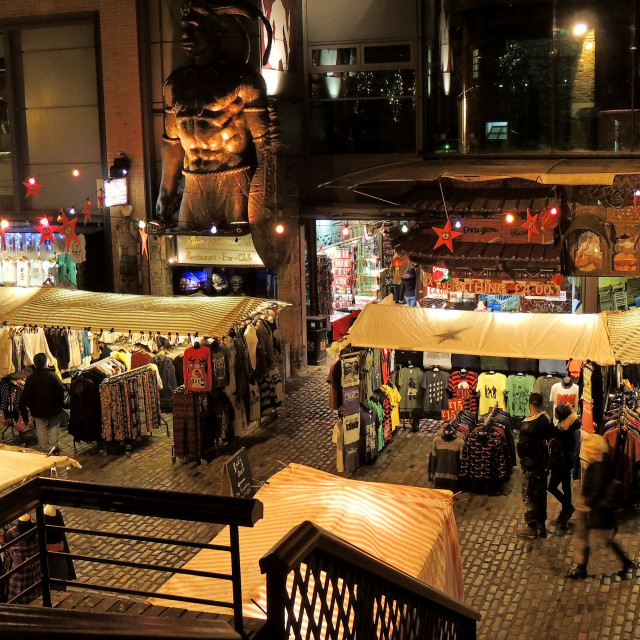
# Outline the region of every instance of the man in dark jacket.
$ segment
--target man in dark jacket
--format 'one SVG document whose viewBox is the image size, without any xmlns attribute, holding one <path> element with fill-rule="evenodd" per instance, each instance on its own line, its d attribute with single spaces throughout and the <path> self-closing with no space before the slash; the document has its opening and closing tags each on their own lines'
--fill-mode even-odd
<svg viewBox="0 0 640 640">
<path fill-rule="evenodd" d="M 559 442 L 561 449 L 561 459 L 557 465 L 551 464 L 551 476 L 549 480 L 548 491 L 560 502 L 562 509 L 555 523 L 559 528 L 564 530 L 575 509 L 572 502 L 571 475 L 574 464 L 574 451 L 576 447 L 577 433 L 581 426 L 581 422 L 577 415 L 567 403 L 558 403 L 555 409 L 555 416 L 558 421 L 554 436 Z M 561 483 L 562 491 L 558 488 Z"/>
<path fill-rule="evenodd" d="M 59 433 L 61 421 L 61 414 L 64 402 L 64 387 L 60 379 L 55 372 L 47 368 L 47 356 L 43 353 L 39 353 L 34 356 L 35 371 L 27 377 L 20 401 L 20 409 L 28 408 L 35 421 L 38 444 L 41 450 L 47 452 L 59 453 Z"/>
<path fill-rule="evenodd" d="M 526 524 L 516 529 L 516 535 L 528 538 L 546 537 L 548 456 L 547 440 L 552 436 L 553 430 L 549 417 L 542 410 L 543 399 L 540 393 L 531 393 L 529 400 L 530 415 L 523 420 L 520 429 L 517 449 L 522 470 L 522 496 L 525 508 L 524 519 Z"/>
<path fill-rule="evenodd" d="M 402 295 L 408 306 L 415 307 L 417 298 L 416 295 L 416 277 L 417 279 L 415 268 L 411 267 L 405 273 L 402 277 Z"/>
</svg>

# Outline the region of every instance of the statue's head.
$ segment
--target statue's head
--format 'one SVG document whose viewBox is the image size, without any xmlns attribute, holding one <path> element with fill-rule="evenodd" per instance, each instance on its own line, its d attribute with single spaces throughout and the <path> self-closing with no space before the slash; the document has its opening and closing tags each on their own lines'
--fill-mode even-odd
<svg viewBox="0 0 640 640">
<path fill-rule="evenodd" d="M 243 0 L 185 0 L 182 9 L 182 45 L 187 55 L 194 56 L 201 55 L 218 40 L 226 28 L 223 16 L 242 17 L 261 20 L 268 35 L 268 41 L 263 58 L 264 65 L 268 60 L 272 42 L 272 32 L 271 25 L 262 12 Z M 248 36 L 243 26 L 239 25 L 245 40 L 248 44 Z"/>
</svg>

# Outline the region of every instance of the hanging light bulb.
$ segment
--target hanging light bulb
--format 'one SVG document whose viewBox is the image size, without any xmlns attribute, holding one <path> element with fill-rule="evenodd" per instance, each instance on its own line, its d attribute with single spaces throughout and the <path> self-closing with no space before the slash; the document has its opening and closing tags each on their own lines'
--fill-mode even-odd
<svg viewBox="0 0 640 640">
<path fill-rule="evenodd" d="M 43 226 L 49 226 L 49 222 L 47 217 L 42 217 L 40 220 L 40 224 Z"/>
<path fill-rule="evenodd" d="M 280 223 L 275 226 L 275 232 L 280 235 L 284 233 L 285 229 L 284 225 Z"/>
<path fill-rule="evenodd" d="M 138 221 L 138 225 L 140 229 L 145 229 L 146 225 L 146 221 L 141 219 Z"/>
<path fill-rule="evenodd" d="M 80 171 L 78 169 L 74 169 L 72 172 L 72 174 L 74 177 L 78 177 L 80 175 Z"/>
<path fill-rule="evenodd" d="M 210 229 L 211 234 L 216 234 L 218 230 L 217 231 L 217 226 L 214 224 L 213 224 Z"/>
<path fill-rule="evenodd" d="M 347 238 L 351 233 L 351 231 L 348 225 L 344 225 L 342 228 L 341 233 L 344 238 Z"/>
<path fill-rule="evenodd" d="M 75 210 L 73 207 L 69 209 L 69 213 L 73 215 L 74 213 L 75 215 Z"/>
<path fill-rule="evenodd" d="M 33 185 L 36 184 L 36 180 L 35 177 L 30 177 L 28 181 L 29 183 L 29 184 Z"/>
<path fill-rule="evenodd" d="M 168 263 L 171 264 L 173 264 L 175 262 L 175 258 L 173 257 L 169 257 L 168 259 Z"/>
<path fill-rule="evenodd" d="M 456 220 L 455 225 L 454 225 L 456 229 L 457 229 L 461 228 L 462 224 L 460 220 Z"/>
<path fill-rule="evenodd" d="M 407 223 L 403 223 L 401 229 L 402 233 L 407 233 L 409 230 L 409 225 L 408 227 Z"/>
<path fill-rule="evenodd" d="M 9 227 L 9 222 L 8 220 L 3 218 L 0 222 L 0 228 L 5 229 Z"/>
</svg>

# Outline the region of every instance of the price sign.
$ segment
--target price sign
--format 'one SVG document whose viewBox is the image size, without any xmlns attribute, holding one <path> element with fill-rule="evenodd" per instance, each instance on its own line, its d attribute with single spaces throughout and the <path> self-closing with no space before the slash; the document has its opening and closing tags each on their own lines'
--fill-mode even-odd
<svg viewBox="0 0 640 640">
<path fill-rule="evenodd" d="M 460 411 L 464 410 L 464 403 L 462 398 L 453 398 L 455 399 L 450 399 L 448 403 L 449 410 Z"/>
<path fill-rule="evenodd" d="M 454 420 L 457 416 L 458 412 L 455 410 L 442 410 L 441 413 L 441 420 L 446 421 L 450 421 Z"/>
<path fill-rule="evenodd" d="M 229 461 L 225 463 L 223 470 L 222 485 L 222 489 L 221 493 L 230 495 L 237 498 L 252 498 L 255 492 L 251 469 L 247 452 L 245 448 L 241 448 Z"/>
</svg>

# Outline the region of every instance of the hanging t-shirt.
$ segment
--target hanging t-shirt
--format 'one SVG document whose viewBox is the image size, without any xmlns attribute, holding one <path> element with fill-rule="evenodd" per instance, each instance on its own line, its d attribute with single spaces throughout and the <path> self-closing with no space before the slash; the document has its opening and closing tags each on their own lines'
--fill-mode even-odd
<svg viewBox="0 0 640 640">
<path fill-rule="evenodd" d="M 252 422 L 260 420 L 261 416 L 261 397 L 259 385 L 254 383 L 249 382 L 249 420 Z"/>
<path fill-rule="evenodd" d="M 453 369 L 465 369 L 477 372 L 482 371 L 480 356 L 476 355 L 456 354 L 451 354 L 451 361 Z"/>
<path fill-rule="evenodd" d="M 463 399 L 463 408 L 476 413 L 478 406 L 478 400 L 476 394 L 478 379 L 478 375 L 475 371 L 464 370 L 455 370 L 450 374 L 448 382 L 448 390 L 453 398 L 459 398 Z"/>
<path fill-rule="evenodd" d="M 16 285 L 16 261 L 9 258 L 6 258 L 1 261 L 2 275 L 2 280 L 4 285 Z"/>
<path fill-rule="evenodd" d="M 357 385 L 342 388 L 342 401 L 340 410 L 343 415 L 353 414 L 359 411 L 360 401 L 360 389 L 358 383 Z"/>
<path fill-rule="evenodd" d="M 536 382 L 534 377 L 530 375 L 510 375 L 507 381 L 507 411 L 514 417 L 526 417 L 529 412 L 529 397 L 532 392 Z"/>
<path fill-rule="evenodd" d="M 384 385 L 380 388 L 385 392 L 389 399 L 391 404 L 391 428 L 394 432 L 400 424 L 399 410 L 401 399 L 401 395 L 397 387 L 393 385 Z"/>
<path fill-rule="evenodd" d="M 451 369 L 452 364 L 451 361 L 451 354 L 445 353 L 425 351 L 423 354 L 423 368 L 439 367 L 447 369 Z"/>
<path fill-rule="evenodd" d="M 183 356 L 184 382 L 187 391 L 210 391 L 212 387 L 212 375 L 211 354 L 208 347 L 201 346 L 199 347 L 190 347 L 185 350 Z"/>
<path fill-rule="evenodd" d="M 571 359 L 568 363 L 567 368 L 569 375 L 574 378 L 578 379 L 580 375 L 583 362 L 582 360 L 577 360 Z"/>
<path fill-rule="evenodd" d="M 402 398 L 400 404 L 400 411 L 409 411 L 420 407 L 420 390 L 421 380 L 423 376 L 423 371 L 419 367 L 409 366 L 400 369 L 397 375 L 397 383 Z"/>
<path fill-rule="evenodd" d="M 425 412 L 438 412 L 448 408 L 448 397 L 446 392 L 449 376 L 448 372 L 440 369 L 425 370 L 421 383 L 423 391 L 423 398 L 422 407 Z"/>
<path fill-rule="evenodd" d="M 42 261 L 39 259 L 30 260 L 30 286 L 34 287 L 37 286 L 42 286 L 45 279 L 44 269 L 42 265 Z"/>
<path fill-rule="evenodd" d="M 477 386 L 477 391 L 479 395 L 479 415 L 483 415 L 489 412 L 491 408 L 497 406 L 502 409 L 506 409 L 505 393 L 507 388 L 507 378 L 504 374 L 498 373 L 490 373 L 484 372 L 478 377 Z"/>
<path fill-rule="evenodd" d="M 43 260 L 42 265 L 44 273 L 45 283 L 53 285 L 57 284 L 58 268 L 58 264 L 57 260 L 48 259 L 50 260 Z"/>
<path fill-rule="evenodd" d="M 533 392 L 540 393 L 543 400 L 542 410 L 551 417 L 553 413 L 553 406 L 550 400 L 550 393 L 553 386 L 561 381 L 561 377 L 557 376 L 547 375 L 545 376 L 541 376 L 537 378 L 534 385 Z"/>
<path fill-rule="evenodd" d="M 574 383 L 569 387 L 565 387 L 563 383 L 557 383 L 551 388 L 550 395 L 550 402 L 552 406 L 552 414 L 554 425 L 558 425 L 558 421 L 555 417 L 555 409 L 558 403 L 567 403 L 572 409 L 572 410 L 577 412 L 579 401 L 579 389 L 578 385 Z"/>
<path fill-rule="evenodd" d="M 345 415 L 342 421 L 344 426 L 344 463 L 346 471 L 357 471 L 360 466 L 360 454 L 359 450 L 360 434 L 360 414 L 358 409 L 357 413 L 350 415 Z"/>
<path fill-rule="evenodd" d="M 538 361 L 538 369 L 541 374 L 558 374 L 562 376 L 566 375 L 567 369 L 567 360 L 558 360 L 542 359 Z"/>
<path fill-rule="evenodd" d="M 16 260 L 16 282 L 17 286 L 22 287 L 30 287 L 30 262 L 24 259 Z"/>
</svg>

